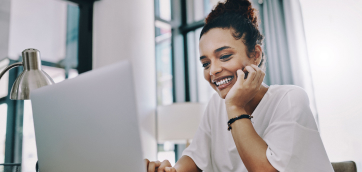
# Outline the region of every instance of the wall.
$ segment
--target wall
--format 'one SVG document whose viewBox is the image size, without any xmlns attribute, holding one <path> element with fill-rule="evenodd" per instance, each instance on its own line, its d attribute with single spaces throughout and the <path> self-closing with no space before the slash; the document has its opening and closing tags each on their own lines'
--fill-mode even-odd
<svg viewBox="0 0 362 172">
<path fill-rule="evenodd" d="M 155 60 L 155 46 L 154 13 L 154 1 L 132 0 L 133 1 L 121 0 L 103 0 L 95 2 L 94 6 L 93 35 L 93 67 L 97 68 L 122 60 L 130 60 L 133 65 L 133 70 L 139 118 L 141 129 L 141 135 L 144 157 L 152 160 L 156 160 L 157 148 L 155 132 L 156 89 Z"/>
<path fill-rule="evenodd" d="M 300 0 L 302 7 L 308 49 L 316 100 L 317 108 L 319 115 L 321 137 L 323 141 L 329 157 L 331 161 L 341 161 L 352 160 L 356 162 L 360 171 L 362 166 L 362 124 L 362 88 L 362 77 L 360 76 L 362 72 L 362 59 L 361 55 L 362 39 L 362 23 L 362 0 L 346 0 L 342 1 L 336 0 Z"/>
<path fill-rule="evenodd" d="M 0 60 L 6 57 L 7 57 L 8 53 L 9 32 L 10 26 L 10 7 L 11 1 L 9 0 L 0 0 L 0 32 Z"/>
<path fill-rule="evenodd" d="M 17 60 L 22 51 L 28 48 L 35 48 L 40 51 L 42 60 L 53 62 L 57 62 L 65 57 L 66 32 L 66 8 L 67 4 L 65 1 L 51 0 L 12 0 L 11 3 L 10 28 L 9 42 L 8 57 Z"/>
</svg>

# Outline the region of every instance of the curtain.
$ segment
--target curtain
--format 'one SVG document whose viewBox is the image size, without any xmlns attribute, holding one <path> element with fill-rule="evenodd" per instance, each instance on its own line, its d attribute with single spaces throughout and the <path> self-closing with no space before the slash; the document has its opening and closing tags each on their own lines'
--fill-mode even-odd
<svg viewBox="0 0 362 172">
<path fill-rule="evenodd" d="M 314 95 L 313 86 L 309 62 L 303 23 L 301 8 L 299 0 L 255 0 L 254 4 L 258 3 L 257 7 L 260 13 L 261 21 L 262 21 L 261 26 L 262 31 L 265 37 L 264 50 L 266 57 L 266 74 L 265 83 L 272 85 L 276 84 L 283 85 L 293 84 L 304 88 L 308 95 L 310 100 L 310 106 L 316 121 L 319 124 Z"/>
</svg>

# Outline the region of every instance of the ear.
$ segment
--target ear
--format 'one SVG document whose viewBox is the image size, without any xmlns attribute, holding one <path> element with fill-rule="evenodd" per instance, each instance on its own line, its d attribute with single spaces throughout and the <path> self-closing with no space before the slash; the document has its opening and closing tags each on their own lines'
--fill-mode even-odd
<svg viewBox="0 0 362 172">
<path fill-rule="evenodd" d="M 262 52 L 263 54 L 261 46 L 258 44 L 255 45 L 254 58 L 254 64 L 257 66 L 259 66 L 260 62 L 261 64 L 262 56 Z"/>
</svg>

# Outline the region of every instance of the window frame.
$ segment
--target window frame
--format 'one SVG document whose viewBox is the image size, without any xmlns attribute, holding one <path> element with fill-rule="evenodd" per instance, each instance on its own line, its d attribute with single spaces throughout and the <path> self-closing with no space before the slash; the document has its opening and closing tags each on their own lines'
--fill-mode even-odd
<svg viewBox="0 0 362 172">
<path fill-rule="evenodd" d="M 22 67 L 9 70 L 9 77 L 8 96 L 0 98 L 0 104 L 6 103 L 8 108 L 7 109 L 7 114 L 5 146 L 5 152 L 4 163 L 9 163 L 22 162 L 22 132 L 23 122 L 24 100 L 10 100 L 10 94 L 12 86 L 18 76 L 22 72 Z M 60 64 L 47 61 L 41 61 L 42 65 L 52 67 L 62 68 L 65 69 L 66 78 L 68 78 L 68 74 L 70 69 L 76 69 L 79 74 L 92 70 L 93 44 L 93 40 L 92 36 L 93 32 L 93 5 L 96 0 L 66 0 L 66 1 L 74 3 L 79 6 L 80 13 L 79 16 L 78 41 L 78 66 L 75 68 L 67 66 L 63 67 Z M 22 61 L 20 57 L 19 60 L 15 60 L 9 59 L 11 64 Z M 35 169 L 35 163 L 34 166 Z"/>
<path fill-rule="evenodd" d="M 191 89 L 198 89 L 196 84 L 196 88 L 191 88 L 190 77 L 190 69 L 188 41 L 187 35 L 190 32 L 196 31 L 197 29 L 202 28 L 205 24 L 203 19 L 195 22 L 188 23 L 188 13 L 187 8 L 190 8 L 194 9 L 193 3 L 187 5 L 187 0 L 171 0 L 171 20 L 169 21 L 163 19 L 157 16 L 156 5 L 157 0 L 155 0 L 155 22 L 158 21 L 171 25 L 171 47 L 172 71 L 173 79 L 172 77 L 173 91 L 173 102 L 190 102 L 192 99 L 198 101 L 197 91 L 192 93 Z M 174 148 L 176 162 L 181 157 L 183 149 L 186 149 L 185 144 L 175 144 L 175 150 Z M 158 144 L 158 147 L 162 146 L 162 144 Z"/>
<path fill-rule="evenodd" d="M 173 90 L 174 102 L 190 102 L 192 97 L 197 97 L 197 95 L 191 95 L 189 60 L 188 51 L 188 41 L 187 34 L 200 28 L 204 27 L 204 20 L 200 20 L 195 22 L 187 23 L 189 14 L 188 13 L 187 8 L 193 7 L 193 3 L 187 5 L 187 0 L 171 0 L 171 22 L 165 21 L 156 16 L 155 15 L 155 20 L 159 20 L 170 24 L 172 28 L 172 39 L 171 43 L 172 53 L 173 85 Z M 192 89 L 197 89 L 196 87 Z"/>
<path fill-rule="evenodd" d="M 189 3 L 192 1 L 184 0 L 180 0 L 181 16 L 181 24 L 178 28 L 179 31 L 183 38 L 184 64 L 184 71 L 185 93 L 185 102 L 196 101 L 197 103 L 198 99 L 198 89 L 196 84 L 196 86 L 190 83 L 193 81 L 190 81 L 191 77 L 190 76 L 192 71 L 194 71 L 195 70 L 191 69 L 192 65 L 193 62 L 188 60 L 190 60 L 189 53 L 188 37 L 188 33 L 193 32 L 194 32 L 198 29 L 204 27 L 205 24 L 204 19 L 202 19 L 198 21 L 194 21 L 190 23 L 188 23 L 190 15 L 190 11 L 187 10 L 187 8 L 192 8 L 188 10 L 194 10 L 194 3 Z M 197 91 L 192 91 L 192 90 L 196 90 Z"/>
</svg>

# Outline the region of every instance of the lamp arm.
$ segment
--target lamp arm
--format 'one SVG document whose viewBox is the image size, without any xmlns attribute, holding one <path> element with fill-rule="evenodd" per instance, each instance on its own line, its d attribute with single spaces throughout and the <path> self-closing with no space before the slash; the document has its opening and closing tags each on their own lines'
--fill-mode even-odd
<svg viewBox="0 0 362 172">
<path fill-rule="evenodd" d="M 4 74 L 9 70 L 13 68 L 18 66 L 22 66 L 23 64 L 23 62 L 16 62 L 18 63 L 14 63 L 6 67 L 0 74 L 0 80 Z"/>
</svg>

